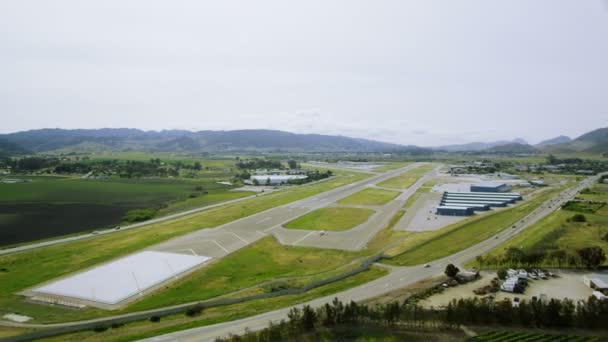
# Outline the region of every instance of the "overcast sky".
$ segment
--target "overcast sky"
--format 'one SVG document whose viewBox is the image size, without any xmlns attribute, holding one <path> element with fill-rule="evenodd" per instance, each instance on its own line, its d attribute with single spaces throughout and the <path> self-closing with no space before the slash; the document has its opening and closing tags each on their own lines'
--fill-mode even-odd
<svg viewBox="0 0 608 342">
<path fill-rule="evenodd" d="M 573 137 L 608 124 L 608 2 L 601 0 L 406 1 L 402 0 L 210 1 L 35 1 L 0 1 L 0 129 L 3 133 L 38 128 L 78 128 L 131 127 L 149 130 L 184 129 L 188 130 L 266 128 L 305 133 L 339 134 L 405 144 L 430 145 L 521 137 L 532 143 L 562 134 Z"/>
</svg>

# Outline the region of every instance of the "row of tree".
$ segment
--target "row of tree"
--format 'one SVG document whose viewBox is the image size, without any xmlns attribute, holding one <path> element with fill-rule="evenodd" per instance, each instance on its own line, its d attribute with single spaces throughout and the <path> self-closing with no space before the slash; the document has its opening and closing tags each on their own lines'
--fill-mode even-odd
<svg viewBox="0 0 608 342">
<path fill-rule="evenodd" d="M 398 326 L 414 327 L 423 325 L 428 326 L 425 322 L 431 322 L 437 328 L 454 328 L 463 324 L 518 326 L 541 328 L 545 327 L 560 328 L 568 328 L 573 327 L 591 329 L 605 329 L 605 323 L 608 318 L 608 301 L 591 297 L 586 301 L 574 302 L 568 299 L 561 300 L 553 299 L 546 301 L 533 298 L 529 301 L 524 300 L 514 306 L 510 300 L 495 301 L 476 298 L 454 300 L 442 309 L 426 309 L 414 304 L 394 302 L 373 307 L 362 305 L 352 302 L 344 304 L 336 298 L 333 302 L 315 309 L 306 305 L 302 309 L 294 308 L 288 313 L 288 320 L 277 323 L 270 322 L 268 327 L 258 332 L 249 332 L 242 336 L 231 336 L 227 338 L 217 338 L 216 342 L 229 341 L 300 341 L 302 336 L 313 334 L 319 330 L 338 326 L 359 325 L 387 327 Z"/>
<path fill-rule="evenodd" d="M 479 268 L 520 267 L 535 267 L 546 266 L 561 267 L 565 266 L 576 267 L 582 267 L 592 269 L 596 269 L 606 261 L 606 256 L 602 248 L 597 246 L 593 246 L 578 249 L 573 252 L 557 248 L 555 249 L 535 249 L 527 251 L 514 247 L 507 248 L 504 253 L 500 256 L 489 255 L 485 256 L 478 256 L 476 259 Z"/>
<path fill-rule="evenodd" d="M 283 164 L 277 160 L 259 159 L 255 159 L 247 160 L 240 160 L 235 164 L 237 168 L 247 170 L 270 169 L 284 169 Z"/>
</svg>

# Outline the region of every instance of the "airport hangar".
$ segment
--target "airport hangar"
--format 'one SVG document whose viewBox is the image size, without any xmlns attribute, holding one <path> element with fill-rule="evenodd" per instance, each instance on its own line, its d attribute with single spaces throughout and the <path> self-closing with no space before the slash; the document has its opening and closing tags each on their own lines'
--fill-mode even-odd
<svg viewBox="0 0 608 342">
<path fill-rule="evenodd" d="M 493 207 L 504 207 L 517 201 L 522 200 L 522 196 L 518 193 L 506 193 L 484 192 L 444 192 L 441 200 L 436 212 L 436 214 L 454 216 L 466 216 L 474 214 L 475 211 L 486 211 Z"/>
</svg>

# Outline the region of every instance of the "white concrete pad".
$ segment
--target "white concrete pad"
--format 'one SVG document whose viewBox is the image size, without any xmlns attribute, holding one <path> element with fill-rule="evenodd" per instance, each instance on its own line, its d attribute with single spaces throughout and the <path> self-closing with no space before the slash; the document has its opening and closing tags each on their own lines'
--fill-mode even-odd
<svg viewBox="0 0 608 342">
<path fill-rule="evenodd" d="M 5 319 L 7 319 L 15 322 L 22 323 L 26 322 L 32 319 L 32 318 L 28 316 L 11 313 L 10 314 L 6 314 L 2 317 Z"/>
<path fill-rule="evenodd" d="M 36 293 L 62 296 L 109 304 L 116 304 L 197 266 L 211 259 L 210 257 L 152 251 L 142 251 L 102 265 L 92 269 L 48 284 L 31 290 Z"/>
</svg>

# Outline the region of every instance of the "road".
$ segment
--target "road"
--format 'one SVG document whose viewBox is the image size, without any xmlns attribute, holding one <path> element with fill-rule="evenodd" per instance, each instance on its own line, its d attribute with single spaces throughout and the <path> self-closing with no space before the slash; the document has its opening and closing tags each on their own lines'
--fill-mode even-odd
<svg viewBox="0 0 608 342">
<path fill-rule="evenodd" d="M 330 302 L 336 297 L 344 302 L 366 300 L 417 282 L 430 277 L 442 274 L 447 264 L 451 263 L 461 265 L 475 257 L 491 250 L 552 212 L 560 208 L 562 204 L 571 199 L 582 189 L 589 186 L 596 181 L 597 177 L 592 177 L 582 181 L 573 187 L 565 190 L 544 203 L 531 213 L 514 224 L 514 228 L 506 229 L 495 237 L 486 240 L 466 249 L 444 258 L 432 262 L 430 267 L 426 268 L 422 266 L 404 267 L 394 267 L 392 272 L 383 277 L 357 287 L 297 305 L 298 306 L 308 305 L 317 307 Z M 233 321 L 181 331 L 144 340 L 149 342 L 154 341 L 177 341 L 184 342 L 213 341 L 216 337 L 231 334 L 242 334 L 246 329 L 253 331 L 266 327 L 269 321 L 277 322 L 286 318 L 291 307 L 285 308 Z"/>
</svg>

